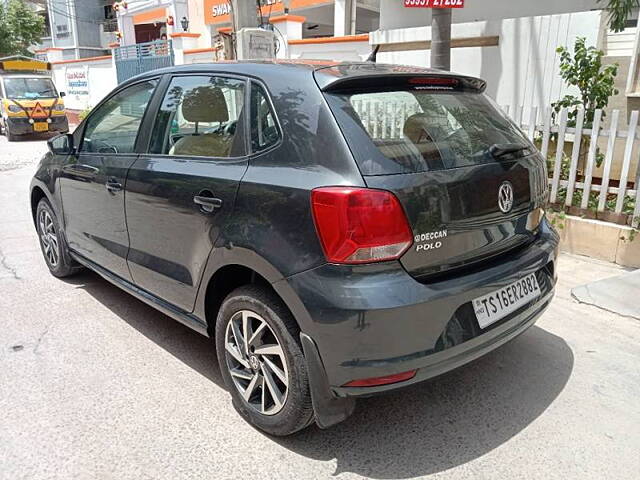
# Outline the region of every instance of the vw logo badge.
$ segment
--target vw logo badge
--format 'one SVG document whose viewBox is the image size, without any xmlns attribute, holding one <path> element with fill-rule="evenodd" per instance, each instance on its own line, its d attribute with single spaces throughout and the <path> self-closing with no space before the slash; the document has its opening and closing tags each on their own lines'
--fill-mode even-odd
<svg viewBox="0 0 640 480">
<path fill-rule="evenodd" d="M 498 193 L 498 205 L 500 209 L 503 213 L 509 213 L 513 207 L 514 199 L 513 185 L 510 182 L 506 181 L 501 184 Z"/>
<path fill-rule="evenodd" d="M 252 369 L 257 371 L 260 367 L 260 363 L 256 355 L 250 355 L 249 358 L 249 363 Z"/>
</svg>

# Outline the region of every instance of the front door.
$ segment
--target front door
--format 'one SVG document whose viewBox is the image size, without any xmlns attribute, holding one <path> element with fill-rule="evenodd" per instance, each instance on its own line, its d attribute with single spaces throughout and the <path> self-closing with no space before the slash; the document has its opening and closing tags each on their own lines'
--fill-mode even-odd
<svg viewBox="0 0 640 480">
<path fill-rule="evenodd" d="M 135 143 L 145 110 L 156 86 L 157 80 L 148 80 L 128 87 L 113 96 L 94 111 L 87 120 L 77 154 L 69 156 L 67 162 L 63 167 L 60 182 L 66 237 L 70 248 L 98 265 L 127 280 L 132 281 L 126 262 L 129 245 L 124 208 L 124 192 L 128 170 L 137 158 Z"/>
<path fill-rule="evenodd" d="M 128 263 L 134 282 L 140 287 L 186 311 L 192 311 L 204 267 L 221 229 L 232 211 L 239 182 L 247 168 L 244 107 L 246 91 L 244 80 L 206 75 L 191 75 L 172 78 L 158 112 L 150 140 L 149 153 L 139 156 L 129 171 L 125 203 L 130 242 Z"/>
</svg>

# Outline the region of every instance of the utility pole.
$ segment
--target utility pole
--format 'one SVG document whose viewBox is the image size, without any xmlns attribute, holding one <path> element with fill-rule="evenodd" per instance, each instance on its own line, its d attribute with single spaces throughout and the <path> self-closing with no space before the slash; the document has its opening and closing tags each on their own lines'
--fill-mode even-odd
<svg viewBox="0 0 640 480">
<path fill-rule="evenodd" d="M 432 11 L 432 26 L 431 30 L 432 34 L 431 51 L 431 68 L 450 71 L 451 67 L 451 38 L 452 10 L 448 8 L 434 8 Z"/>
<path fill-rule="evenodd" d="M 352 35 L 356 33 L 356 0 L 335 0 L 334 11 L 334 35 L 337 36 Z"/>
<path fill-rule="evenodd" d="M 258 59 L 271 59 L 275 58 L 275 50 L 276 42 L 274 32 L 263 28 L 258 28 L 262 19 L 258 20 L 258 7 L 261 3 L 261 0 L 232 0 L 233 27 L 234 57 L 239 60 Z"/>
<path fill-rule="evenodd" d="M 254 0 L 231 0 L 233 25 L 234 32 L 238 32 L 243 28 L 253 28 L 258 26 L 256 10 L 257 5 Z"/>
</svg>

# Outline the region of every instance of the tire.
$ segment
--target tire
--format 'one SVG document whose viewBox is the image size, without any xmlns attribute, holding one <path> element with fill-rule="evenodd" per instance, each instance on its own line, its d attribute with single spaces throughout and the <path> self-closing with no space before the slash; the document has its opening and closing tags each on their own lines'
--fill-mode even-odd
<svg viewBox="0 0 640 480">
<path fill-rule="evenodd" d="M 230 293 L 223 302 L 216 320 L 215 335 L 218 360 L 224 381 L 232 396 L 233 405 L 243 418 L 258 429 L 275 436 L 288 436 L 311 424 L 314 419 L 305 361 L 299 339 L 299 328 L 289 312 L 277 296 L 265 288 L 255 285 L 247 285 L 239 288 Z M 247 350 L 243 345 L 245 336 L 254 340 Z M 244 396 L 253 384 L 248 401 Z M 242 329 L 246 317 L 248 326 L 247 330 Z M 234 349 L 238 343 L 242 345 L 240 349 Z M 237 329 L 234 335 L 234 323 Z M 277 346 L 281 354 L 272 352 L 278 351 Z M 244 336 L 244 331 L 250 332 Z"/>
<path fill-rule="evenodd" d="M 36 227 L 43 256 L 50 271 L 55 277 L 61 278 L 70 276 L 83 269 L 71 257 L 57 218 L 48 200 L 44 198 L 39 201 L 36 211 Z"/>
<path fill-rule="evenodd" d="M 6 137 L 9 142 L 14 142 L 18 140 L 19 140 L 19 136 L 16 135 L 12 133 L 10 129 L 8 124 L 7 124 L 4 129 Z"/>
</svg>

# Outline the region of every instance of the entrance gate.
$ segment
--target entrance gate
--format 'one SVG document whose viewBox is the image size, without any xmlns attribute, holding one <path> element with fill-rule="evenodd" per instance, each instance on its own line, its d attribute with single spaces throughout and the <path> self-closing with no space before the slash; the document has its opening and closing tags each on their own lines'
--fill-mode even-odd
<svg viewBox="0 0 640 480">
<path fill-rule="evenodd" d="M 128 79 L 142 73 L 156 69 L 174 65 L 174 56 L 170 40 L 158 40 L 156 41 L 123 46 L 114 49 L 116 69 L 118 83 L 122 83 Z"/>
</svg>

